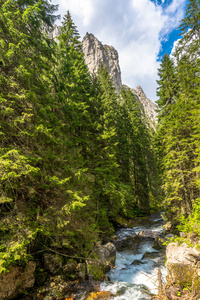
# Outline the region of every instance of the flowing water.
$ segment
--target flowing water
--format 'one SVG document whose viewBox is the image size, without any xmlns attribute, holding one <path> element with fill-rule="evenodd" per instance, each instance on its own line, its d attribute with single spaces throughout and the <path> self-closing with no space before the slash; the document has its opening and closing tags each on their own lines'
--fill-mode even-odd
<svg viewBox="0 0 200 300">
<path fill-rule="evenodd" d="M 164 261 L 165 253 L 163 252 L 157 251 L 152 248 L 154 241 L 151 239 L 145 238 L 141 238 L 135 241 L 135 245 L 131 244 L 130 246 L 122 247 L 117 251 L 116 264 L 115 268 L 111 269 L 108 274 L 111 281 L 101 283 L 101 290 L 108 291 L 115 295 L 110 299 L 119 300 L 140 300 L 151 299 L 151 295 L 157 293 L 157 281 L 158 268 L 160 268 L 163 276 L 167 275 L 164 265 Z M 143 220 L 139 220 L 132 229 L 121 229 L 116 232 L 118 239 L 124 240 L 139 233 L 142 230 L 147 230 L 156 231 L 161 233 L 163 229 L 163 221 L 160 215 L 152 215 L 149 219 Z M 144 257 L 143 256 L 146 252 L 148 252 L 148 256 Z"/>
</svg>

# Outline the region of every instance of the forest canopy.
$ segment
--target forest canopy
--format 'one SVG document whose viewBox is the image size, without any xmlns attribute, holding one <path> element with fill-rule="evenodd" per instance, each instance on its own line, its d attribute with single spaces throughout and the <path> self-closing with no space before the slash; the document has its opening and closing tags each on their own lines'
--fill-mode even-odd
<svg viewBox="0 0 200 300">
<path fill-rule="evenodd" d="M 84 61 L 79 33 L 68 11 L 65 15 L 60 28 L 61 33 L 56 43 L 48 34 L 56 19 L 57 7 L 46 1 L 2 0 L 0 12 L 0 107 L 1 111 L 0 130 L 1 137 L 0 160 L 0 272 L 7 270 L 12 264 L 22 264 L 30 259 L 35 259 L 37 255 L 50 249 L 58 249 L 67 255 L 87 257 L 98 239 L 105 243 L 114 232 L 114 227 L 120 218 L 132 218 L 158 208 L 158 185 L 156 181 L 157 169 L 152 137 L 153 133 L 148 124 L 137 100 L 130 90 L 124 88 L 117 94 L 106 68 L 102 65 L 99 69 L 97 76 L 91 76 Z"/>
</svg>

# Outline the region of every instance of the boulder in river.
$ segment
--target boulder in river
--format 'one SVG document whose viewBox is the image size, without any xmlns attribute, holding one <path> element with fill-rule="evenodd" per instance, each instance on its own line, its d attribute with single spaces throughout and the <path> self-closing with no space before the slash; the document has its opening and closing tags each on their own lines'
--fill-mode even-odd
<svg viewBox="0 0 200 300">
<path fill-rule="evenodd" d="M 139 232 L 138 235 L 145 238 L 156 239 L 159 235 L 160 237 L 160 233 L 156 231 L 148 230 L 143 230 Z"/>
<path fill-rule="evenodd" d="M 146 258 L 150 258 L 153 259 L 157 257 L 158 255 L 158 253 L 156 252 L 150 252 L 146 251 L 143 256 L 142 259 L 142 260 Z"/>
<path fill-rule="evenodd" d="M 127 248 L 130 249 L 138 242 L 138 235 L 137 235 L 134 233 L 131 234 L 133 235 L 128 235 L 121 238 L 118 238 L 118 240 L 113 241 L 117 250 L 119 251 L 127 249 Z"/>
<path fill-rule="evenodd" d="M 139 260 L 135 260 L 130 264 L 133 265 L 140 265 L 144 263 Z"/>
<path fill-rule="evenodd" d="M 104 245 L 98 244 L 92 256 L 96 258 L 94 259 L 88 259 L 86 262 L 88 277 L 91 279 L 98 280 L 102 280 L 104 277 L 106 272 L 108 272 L 111 268 L 115 266 L 116 254 L 116 249 L 114 244 L 110 242 L 108 242 L 108 243 Z"/>
</svg>

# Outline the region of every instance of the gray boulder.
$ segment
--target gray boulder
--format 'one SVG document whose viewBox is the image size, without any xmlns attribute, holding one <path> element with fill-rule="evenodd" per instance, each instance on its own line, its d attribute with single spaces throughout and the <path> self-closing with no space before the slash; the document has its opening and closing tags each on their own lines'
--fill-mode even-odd
<svg viewBox="0 0 200 300">
<path fill-rule="evenodd" d="M 116 254 L 116 249 L 114 244 L 110 242 L 104 245 L 98 244 L 95 249 L 93 255 L 94 258 L 86 261 L 87 273 L 89 279 L 99 280 L 103 280 L 105 276 L 105 273 L 109 271 L 111 268 L 115 266 Z"/>
<path fill-rule="evenodd" d="M 116 248 L 114 244 L 110 242 L 108 242 L 108 243 L 104 245 L 100 245 L 97 247 L 97 251 L 98 259 L 99 259 L 101 264 L 103 265 L 106 272 L 110 270 L 110 268 L 115 266 L 116 254 Z"/>
<path fill-rule="evenodd" d="M 197 298 L 194 297 L 194 299 L 199 299 L 200 295 L 200 255 L 199 251 L 195 248 L 191 248 L 185 243 L 179 245 L 176 243 L 170 243 L 166 249 L 166 256 L 167 260 L 166 264 L 167 272 L 167 284 L 172 285 L 176 284 L 185 287 L 190 286 L 194 295 L 197 295 Z"/>
<path fill-rule="evenodd" d="M 147 230 L 143 230 L 139 232 L 138 235 L 145 238 L 156 239 L 159 235 L 160 237 L 160 233 L 155 231 Z"/>
<path fill-rule="evenodd" d="M 117 240 L 113 241 L 115 245 L 116 249 L 120 251 L 121 250 L 128 249 L 132 249 L 138 241 L 139 239 L 138 235 L 136 235 L 135 233 L 129 236 L 126 236 L 122 238 L 120 238 Z"/>
</svg>

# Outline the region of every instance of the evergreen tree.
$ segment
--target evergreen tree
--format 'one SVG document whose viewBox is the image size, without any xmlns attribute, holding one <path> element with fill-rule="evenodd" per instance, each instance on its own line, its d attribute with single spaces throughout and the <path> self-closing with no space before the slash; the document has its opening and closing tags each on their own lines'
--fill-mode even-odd
<svg viewBox="0 0 200 300">
<path fill-rule="evenodd" d="M 117 145 L 116 132 L 117 120 L 116 116 L 118 109 L 117 95 L 110 78 L 107 68 L 102 64 L 99 69 L 97 78 L 98 92 L 97 96 L 98 96 L 99 107 L 97 111 L 98 115 L 94 115 L 95 120 L 96 133 L 94 139 L 93 154 L 92 165 L 93 163 L 94 184 L 94 188 L 97 206 L 97 218 L 100 223 L 102 218 L 106 224 L 106 219 L 112 221 L 116 216 L 119 211 L 120 199 L 119 176 L 118 163 L 117 165 L 116 154 Z M 103 227 L 101 223 L 101 231 Z"/>
<path fill-rule="evenodd" d="M 123 202 L 124 215 L 131 217 L 136 213 L 148 212 L 152 206 L 156 206 L 157 198 L 156 191 L 157 187 L 155 183 L 156 173 L 157 168 L 155 155 L 153 149 L 151 134 L 149 129 L 143 116 L 142 110 L 131 91 L 123 87 L 121 91 L 121 103 L 118 115 L 118 124 L 117 128 L 118 144 L 118 162 L 121 173 L 121 181 L 124 185 L 124 190 L 125 198 Z"/>
<path fill-rule="evenodd" d="M 51 68 L 47 61 L 53 61 L 53 51 L 52 42 L 42 34 L 42 26 L 46 20 L 48 26 L 52 25 L 52 21 L 56 18 L 48 16 L 49 11 L 54 11 L 56 7 L 49 5 L 47 1 L 43 1 L 32 3 L 8 0 L 1 2 L 0 18 L 1 26 L 0 36 L 1 40 L 0 47 L 0 66 L 1 70 L 0 85 L 1 97 L 0 103 L 2 119 L 0 124 L 1 128 L 0 175 L 1 197 L 1 252 L 1 273 L 11 263 L 17 262 L 28 258 L 27 251 L 28 246 L 35 238 L 39 229 L 34 226 L 34 221 L 42 206 L 46 204 L 46 200 L 47 192 L 44 187 L 44 181 L 45 173 L 40 171 L 44 168 L 43 154 L 48 154 L 44 150 L 44 145 L 53 140 L 49 129 L 44 125 L 49 107 L 44 108 L 45 104 L 49 103 L 51 99 L 49 95 L 50 89 L 50 81 L 47 75 Z M 39 147 L 39 142 L 42 138 L 42 147 Z M 34 220 L 32 226 L 30 224 L 30 219 Z M 40 122 L 44 118 L 44 123 Z"/>
<path fill-rule="evenodd" d="M 173 62 L 170 58 L 166 53 L 164 56 L 163 60 L 159 69 L 158 70 L 158 74 L 160 79 L 156 82 L 158 83 L 157 95 L 159 98 L 156 103 L 157 103 L 159 110 L 159 120 L 166 116 L 170 113 L 171 107 L 175 102 L 176 101 L 177 89 L 177 80 L 175 76 L 175 70 Z"/>
<path fill-rule="evenodd" d="M 200 8 L 200 4 L 199 0 L 189 0 L 186 10 L 186 12 L 185 16 L 181 22 L 179 29 L 181 31 L 182 37 L 178 42 L 178 43 L 175 50 L 175 57 L 177 61 L 178 62 L 184 54 L 186 57 L 187 55 L 190 60 L 191 61 L 195 61 L 199 58 L 200 52 L 200 12 L 199 14 Z"/>
<path fill-rule="evenodd" d="M 1 120 L 1 145 L 0 170 L 1 198 L 1 237 L 0 254 L 1 272 L 14 263 L 21 263 L 31 258 L 31 253 L 44 250 L 48 247 L 60 249 L 74 255 L 83 251 L 87 252 L 95 236 L 94 226 L 90 226 L 93 220 L 87 223 L 81 217 L 83 207 L 88 197 L 82 182 L 84 170 L 80 170 L 85 164 L 80 153 L 82 149 L 79 144 L 84 140 L 80 126 L 85 126 L 85 103 L 79 101 L 85 87 L 84 83 L 80 85 L 82 78 L 88 78 L 86 69 L 81 73 L 83 62 L 82 54 L 77 50 L 71 49 L 70 60 L 71 68 L 66 73 L 70 71 L 73 78 L 69 84 L 72 88 L 66 93 L 60 89 L 56 90 L 54 82 L 54 69 L 56 53 L 54 44 L 43 31 L 51 24 L 45 22 L 45 13 L 49 21 L 54 20 L 53 16 L 48 16 L 48 2 L 44 1 L 30 5 L 23 2 L 19 7 L 17 1 L 5 1 L 2 6 L 0 19 L 3 24 L 1 32 L 1 76 L 0 80 L 1 90 L 1 110 L 3 118 Z M 41 6 L 41 2 L 44 7 L 42 15 Z M 71 63 L 76 62 L 76 69 Z M 72 93 L 72 101 L 68 104 Z M 80 117 L 77 121 L 75 113 Z M 90 242 L 85 245 L 88 238 Z"/>
<path fill-rule="evenodd" d="M 200 1 L 198 0 L 189 0 L 189 2 L 186 9 L 186 13 L 184 18 L 183 18 L 179 27 L 179 29 L 184 37 L 181 40 L 179 45 L 181 52 L 185 53 L 185 52 L 189 54 L 191 59 L 199 57 L 200 51 L 199 53 L 200 39 Z"/>
<path fill-rule="evenodd" d="M 197 187 L 197 182 L 199 181 L 198 164 L 199 142 L 199 109 L 199 89 L 200 83 L 198 50 L 199 52 L 199 39 L 198 35 L 199 29 L 199 1 L 189 1 L 186 12 L 186 17 L 182 20 L 180 28 L 184 34 L 178 45 L 175 55 L 176 61 L 175 82 L 178 82 L 174 103 L 170 108 L 169 114 L 165 117 L 165 111 L 162 107 L 161 114 L 161 123 L 158 130 L 159 146 L 160 151 L 162 175 L 164 195 L 164 203 L 167 217 L 176 225 L 179 221 L 180 214 L 187 219 L 193 211 L 194 207 L 198 208 L 195 203 L 199 197 L 199 191 Z M 159 82 L 159 91 L 164 90 L 165 86 L 161 78 Z M 173 89 L 173 82 L 171 82 L 169 88 Z M 157 102 L 162 102 L 162 97 Z M 162 72 L 158 74 L 162 77 Z"/>
<path fill-rule="evenodd" d="M 200 1 L 198 0 L 189 0 L 188 4 L 187 5 L 185 16 L 181 21 L 179 28 L 184 36 L 184 34 L 187 34 L 187 38 L 193 39 L 193 37 L 194 37 L 199 40 L 200 38 Z"/>
</svg>

